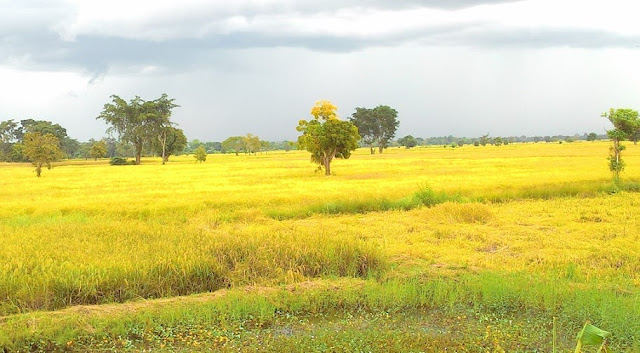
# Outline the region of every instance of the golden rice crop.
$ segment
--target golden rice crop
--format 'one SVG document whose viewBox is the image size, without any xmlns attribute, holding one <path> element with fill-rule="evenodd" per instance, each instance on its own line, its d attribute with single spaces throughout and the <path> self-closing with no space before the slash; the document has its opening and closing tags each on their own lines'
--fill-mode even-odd
<svg viewBox="0 0 640 353">
<path fill-rule="evenodd" d="M 271 285 L 332 276 L 373 277 L 384 280 L 421 276 L 426 278 L 492 271 L 506 273 L 522 272 L 545 276 L 564 275 L 570 267 L 574 280 L 616 290 L 638 288 L 640 268 L 639 221 L 640 197 L 634 193 L 606 194 L 611 175 L 607 169 L 607 142 L 563 144 L 515 144 L 485 147 L 390 149 L 380 156 L 361 149 L 348 160 L 335 160 L 331 178 L 314 172 L 307 152 L 271 152 L 255 156 L 210 155 L 206 163 L 197 164 L 191 156 L 173 157 L 167 166 L 154 158 L 145 159 L 141 166 L 110 166 L 104 161 L 65 161 L 36 179 L 30 166 L 0 163 L 0 315 L 37 309 L 53 309 L 76 304 L 118 302 L 132 299 L 173 296 L 247 284 Z M 383 212 L 349 212 L 349 205 L 392 202 L 406 198 L 427 187 L 447 195 L 460 195 L 460 202 L 446 202 L 435 206 Z M 313 211 L 291 219 L 279 220 L 272 213 L 320 209 L 336 202 L 346 203 L 344 215 L 327 215 Z M 628 166 L 623 179 L 640 180 L 640 147 L 630 145 L 624 156 Z"/>
</svg>

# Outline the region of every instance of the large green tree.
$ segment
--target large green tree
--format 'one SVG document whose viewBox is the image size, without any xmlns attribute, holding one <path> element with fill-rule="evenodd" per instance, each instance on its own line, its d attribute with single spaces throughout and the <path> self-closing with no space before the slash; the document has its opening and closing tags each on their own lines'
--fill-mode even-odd
<svg viewBox="0 0 640 353">
<path fill-rule="evenodd" d="M 374 145 L 376 143 L 381 154 L 385 148 L 387 148 L 389 143 L 393 138 L 399 125 L 397 118 L 398 112 L 387 105 L 380 105 L 372 109 L 358 107 L 350 118 L 351 122 L 356 125 L 363 142 L 370 148 L 371 154 L 375 154 Z"/>
<path fill-rule="evenodd" d="M 169 99 L 165 93 L 159 98 L 152 101 L 146 101 L 136 96 L 128 102 L 116 95 L 111 96 L 112 102 L 104 105 L 103 110 L 97 118 L 105 121 L 110 126 L 107 130 L 108 134 L 115 132 L 122 141 L 130 143 L 134 146 L 135 163 L 140 164 L 141 156 L 145 145 L 152 147 L 158 141 L 166 153 L 166 142 L 170 129 L 174 124 L 170 120 L 172 108 L 179 107 L 173 103 L 175 99 Z"/>
<path fill-rule="evenodd" d="M 398 144 L 399 144 L 406 147 L 407 148 L 411 148 L 416 146 L 417 144 L 417 140 L 412 135 L 408 135 L 406 136 L 401 138 L 397 140 Z"/>
<path fill-rule="evenodd" d="M 298 137 L 298 148 L 305 149 L 311 153 L 311 161 L 318 164 L 320 169 L 324 168 L 326 176 L 331 174 L 330 164 L 334 158 L 339 158 L 348 159 L 353 151 L 358 147 L 358 142 L 360 138 L 357 127 L 352 122 L 339 120 L 336 113 L 337 107 L 328 101 L 323 100 L 317 102 L 310 112 L 313 117 L 310 121 L 304 120 L 300 120 L 297 130 L 303 134 Z"/>
<path fill-rule="evenodd" d="M 15 143 L 21 140 L 22 136 L 21 132 L 21 128 L 18 123 L 10 120 L 0 122 L 0 161 L 12 161 L 12 154 Z"/>
<path fill-rule="evenodd" d="M 159 98 L 150 102 L 145 102 L 145 112 L 147 115 L 147 119 L 151 121 L 150 128 L 150 133 L 156 137 L 161 149 L 162 164 L 165 164 L 168 160 L 169 153 L 174 151 L 168 151 L 168 142 L 177 143 L 182 144 L 182 137 L 184 137 L 184 141 L 186 144 L 186 138 L 181 130 L 178 132 L 174 127 L 175 123 L 170 120 L 172 110 L 180 106 L 174 103 L 174 99 L 169 99 L 165 93 Z M 180 148 L 180 149 L 184 148 L 184 143 Z"/>
<path fill-rule="evenodd" d="M 602 117 L 606 118 L 612 123 L 614 128 L 606 132 L 612 142 L 611 153 L 609 157 L 609 169 L 613 172 L 615 180 L 618 180 L 620 172 L 624 170 L 625 165 L 623 160 L 621 158 L 621 152 L 626 148 L 620 142 L 630 138 L 640 127 L 639 115 L 637 111 L 630 109 L 615 109 L 611 108 L 609 112 L 602 113 Z"/>
<path fill-rule="evenodd" d="M 89 149 L 88 153 L 90 157 L 97 161 L 98 158 L 103 158 L 108 155 L 107 154 L 107 146 L 105 141 L 101 140 L 94 143 L 93 143 Z"/>
<path fill-rule="evenodd" d="M 252 153 L 256 154 L 261 148 L 262 147 L 261 142 L 258 136 L 252 135 L 250 133 L 243 137 L 244 146 L 245 150 L 246 151 L 250 154 Z"/>
<path fill-rule="evenodd" d="M 233 136 L 224 140 L 221 144 L 222 149 L 226 152 L 234 152 L 238 157 L 239 152 L 244 151 L 246 146 L 244 137 L 240 136 Z"/>
<path fill-rule="evenodd" d="M 177 154 L 184 150 L 187 145 L 187 139 L 182 130 L 174 127 L 170 127 L 161 135 L 163 139 L 159 139 L 158 143 L 155 144 L 154 147 L 155 152 L 162 156 L 163 164 L 166 163 L 171 155 Z"/>
<path fill-rule="evenodd" d="M 28 132 L 38 132 L 42 134 L 52 134 L 57 137 L 60 142 L 60 147 L 64 154 L 69 158 L 74 156 L 80 145 L 78 141 L 69 137 L 67 133 L 67 130 L 57 123 L 55 124 L 49 121 L 29 119 L 21 120 L 22 129 L 19 134 L 23 135 Z"/>
<path fill-rule="evenodd" d="M 42 168 L 45 164 L 49 170 L 52 166 L 51 163 L 60 159 L 63 157 L 63 152 L 60 148 L 60 140 L 54 135 L 49 133 L 45 134 L 41 134 L 40 132 L 27 132 L 23 138 L 23 153 L 35 167 L 37 177 L 41 176 Z"/>
</svg>

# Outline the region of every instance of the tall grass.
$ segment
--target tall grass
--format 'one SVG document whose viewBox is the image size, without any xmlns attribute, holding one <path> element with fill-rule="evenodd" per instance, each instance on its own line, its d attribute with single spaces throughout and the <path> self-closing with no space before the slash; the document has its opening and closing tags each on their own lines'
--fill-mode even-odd
<svg viewBox="0 0 640 353">
<path fill-rule="evenodd" d="M 115 254 L 116 259 L 82 264 L 81 259 L 43 257 L 5 261 L 1 267 L 2 273 L 0 284 L 0 315 L 42 309 L 50 310 L 72 305 L 120 302 L 140 298 L 157 298 L 211 291 L 236 285 L 289 283 L 319 276 L 349 276 L 365 278 L 380 273 L 386 265 L 380 248 L 359 239 L 341 237 L 337 234 L 309 234 L 303 235 L 292 232 L 254 232 L 246 230 L 240 231 L 223 232 L 211 237 L 202 235 L 189 238 L 196 243 L 183 248 L 179 245 L 184 240 L 176 238 L 168 239 L 169 245 L 160 239 L 150 240 L 150 248 L 144 251 L 150 258 L 144 258 L 144 253 Z M 56 246 L 72 245 L 63 241 Z M 93 241 L 105 241 L 97 238 Z"/>
</svg>

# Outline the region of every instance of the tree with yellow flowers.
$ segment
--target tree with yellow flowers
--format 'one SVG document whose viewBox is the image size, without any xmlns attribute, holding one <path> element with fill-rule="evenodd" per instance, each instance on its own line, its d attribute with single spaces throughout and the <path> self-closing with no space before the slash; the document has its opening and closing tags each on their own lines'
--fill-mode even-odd
<svg viewBox="0 0 640 353">
<path fill-rule="evenodd" d="M 327 100 L 317 101 L 311 112 L 313 119 L 309 121 L 305 120 L 300 120 L 297 130 L 303 134 L 298 137 L 298 145 L 299 149 L 305 149 L 311 153 L 311 161 L 319 165 L 318 170 L 324 169 L 327 176 L 331 174 L 330 164 L 334 158 L 339 158 L 348 159 L 353 151 L 358 147 L 358 142 L 360 138 L 357 127 L 352 122 L 340 120 L 337 115 L 337 107 Z"/>
</svg>

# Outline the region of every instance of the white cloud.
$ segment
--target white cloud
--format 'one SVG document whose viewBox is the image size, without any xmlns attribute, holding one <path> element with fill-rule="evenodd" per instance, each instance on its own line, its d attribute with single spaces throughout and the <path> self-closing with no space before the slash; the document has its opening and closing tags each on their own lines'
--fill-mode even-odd
<svg viewBox="0 0 640 353">
<path fill-rule="evenodd" d="M 201 38 L 207 36 L 240 32 L 260 33 L 265 36 L 318 34 L 345 37 L 393 36 L 399 33 L 415 31 L 436 27 L 481 24 L 500 27 L 527 28 L 566 28 L 610 31 L 630 35 L 640 34 L 635 18 L 638 8 L 635 2 L 616 0 L 607 1 L 561 0 L 535 0 L 481 5 L 454 10 L 445 10 L 430 8 L 364 8 L 353 2 L 345 2 L 342 6 L 309 12 L 304 3 L 281 0 L 257 1 L 221 1 L 187 0 L 179 2 L 164 0 L 149 2 L 120 0 L 108 1 L 88 1 L 76 0 L 69 3 L 74 7 L 75 18 L 58 27 L 62 37 L 70 41 L 81 35 L 95 35 L 134 39 L 160 41 L 176 39 Z"/>
</svg>

